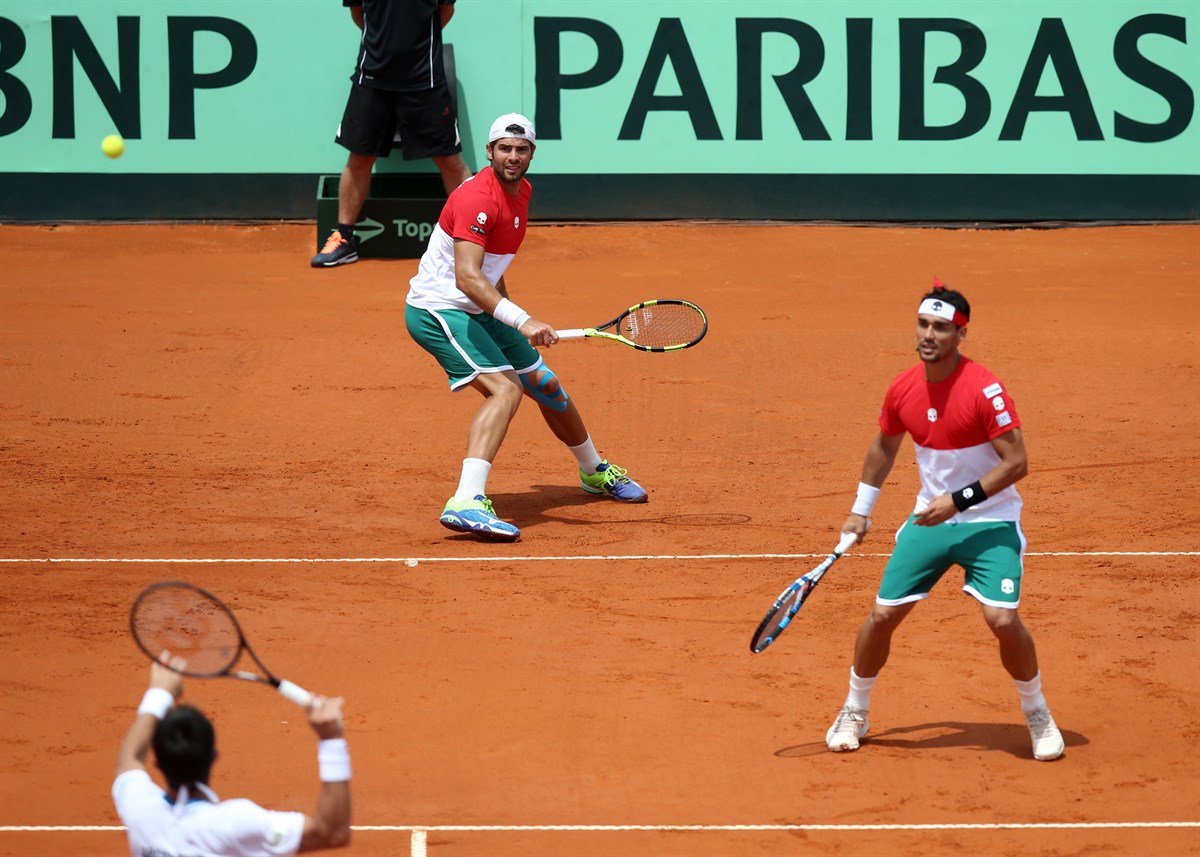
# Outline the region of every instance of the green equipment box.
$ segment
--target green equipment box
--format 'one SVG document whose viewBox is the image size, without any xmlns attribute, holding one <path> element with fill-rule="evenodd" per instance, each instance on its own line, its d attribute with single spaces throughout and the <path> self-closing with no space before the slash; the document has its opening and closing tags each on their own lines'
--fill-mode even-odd
<svg viewBox="0 0 1200 857">
<path fill-rule="evenodd" d="M 418 258 L 424 253 L 429 237 L 445 203 L 444 191 L 439 173 L 425 174 L 381 174 L 372 176 L 370 191 L 363 205 L 356 228 L 360 241 L 360 258 Z M 317 194 L 316 251 L 320 251 L 326 239 L 337 226 L 339 175 L 319 176 Z"/>
</svg>

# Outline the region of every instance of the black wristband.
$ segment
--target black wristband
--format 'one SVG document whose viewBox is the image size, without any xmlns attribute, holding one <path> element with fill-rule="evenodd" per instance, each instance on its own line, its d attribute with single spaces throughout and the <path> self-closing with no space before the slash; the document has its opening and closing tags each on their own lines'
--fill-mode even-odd
<svg viewBox="0 0 1200 857">
<path fill-rule="evenodd" d="M 968 508 L 982 502 L 988 498 L 982 487 L 979 480 L 951 494 L 952 500 L 958 511 L 964 511 Z"/>
</svg>

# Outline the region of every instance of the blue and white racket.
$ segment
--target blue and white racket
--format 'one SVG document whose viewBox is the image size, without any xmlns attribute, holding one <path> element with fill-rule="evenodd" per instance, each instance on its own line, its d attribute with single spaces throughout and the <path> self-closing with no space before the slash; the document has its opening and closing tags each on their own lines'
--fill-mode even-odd
<svg viewBox="0 0 1200 857">
<path fill-rule="evenodd" d="M 814 590 L 830 567 L 856 543 L 858 537 L 853 533 L 843 533 L 840 541 L 832 553 L 816 567 L 799 578 L 786 588 L 776 600 L 759 625 L 752 638 L 750 645 L 752 653 L 762 652 L 782 633 Z"/>
</svg>

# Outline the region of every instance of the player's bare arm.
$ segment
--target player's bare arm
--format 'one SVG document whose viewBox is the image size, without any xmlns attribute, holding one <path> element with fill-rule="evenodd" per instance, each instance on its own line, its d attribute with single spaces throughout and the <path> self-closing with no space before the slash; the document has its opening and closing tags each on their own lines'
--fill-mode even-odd
<svg viewBox="0 0 1200 857">
<path fill-rule="evenodd" d="M 454 248 L 456 285 L 469 299 L 486 312 L 492 315 L 506 295 L 490 282 L 482 271 L 485 248 L 470 241 L 456 239 Z M 554 345 L 559 339 L 553 327 L 530 317 L 521 324 L 519 331 L 534 347 Z"/>
<path fill-rule="evenodd" d="M 363 12 L 361 4 L 349 7 L 350 14 L 357 27 L 361 30 L 363 29 Z"/>
<path fill-rule="evenodd" d="M 440 3 L 438 7 L 440 15 L 440 25 L 443 29 L 447 26 L 454 14 L 455 10 L 454 4 Z"/>
<path fill-rule="evenodd" d="M 1027 455 L 1021 430 L 1016 428 L 990 441 L 991 445 L 1000 457 L 1001 461 L 978 481 L 986 496 L 990 497 L 1020 480 L 1028 473 Z M 936 498 L 923 510 L 915 515 L 915 523 L 924 526 L 934 526 L 949 520 L 959 511 L 951 494 L 945 494 Z"/>
<path fill-rule="evenodd" d="M 349 779 L 342 781 L 326 781 L 323 771 L 321 789 L 314 814 L 305 818 L 299 851 L 303 852 L 345 846 L 350 842 L 350 828 L 351 806 L 349 784 Z M 344 735 L 343 716 L 343 700 L 340 696 L 331 698 L 318 696 L 313 700 L 308 717 L 310 725 L 321 741 L 342 739 Z"/>
<path fill-rule="evenodd" d="M 891 436 L 879 432 L 869 448 L 864 461 L 861 479 L 862 484 L 880 489 L 893 467 L 903 439 L 903 434 Z M 851 512 L 842 526 L 841 533 L 855 533 L 858 537 L 856 544 L 862 542 L 870 525 L 868 515 Z"/>
<path fill-rule="evenodd" d="M 149 751 L 158 718 L 149 713 L 139 712 L 134 722 L 128 730 L 119 750 L 115 773 L 118 776 L 130 770 L 145 770 L 145 761 Z M 177 700 L 183 692 L 181 675 L 168 669 L 160 664 L 154 663 L 151 667 L 149 689 L 160 689 L 169 693 Z"/>
</svg>

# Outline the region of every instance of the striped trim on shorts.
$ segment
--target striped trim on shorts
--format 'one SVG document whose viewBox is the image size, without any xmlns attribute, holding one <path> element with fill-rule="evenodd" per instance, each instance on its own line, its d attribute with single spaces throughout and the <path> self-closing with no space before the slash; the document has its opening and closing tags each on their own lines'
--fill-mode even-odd
<svg viewBox="0 0 1200 857">
<path fill-rule="evenodd" d="M 930 527 L 918 526 L 911 515 L 896 534 L 896 547 L 885 568 L 876 601 L 880 605 L 894 606 L 928 598 L 933 587 L 953 564 L 964 569 L 963 590 L 983 604 L 995 607 L 1017 609 L 1020 599 L 1026 541 L 1018 521 L 945 523 Z"/>
<path fill-rule="evenodd" d="M 539 369 L 543 362 L 539 354 L 518 331 L 498 321 L 488 313 L 474 314 L 455 309 L 424 309 L 405 304 L 405 323 L 410 336 L 437 360 L 448 376 L 451 390 L 459 390 L 481 374 L 515 371 L 519 375 Z"/>
</svg>

